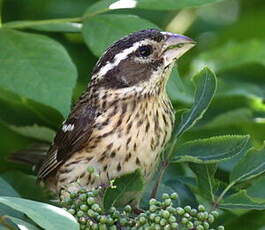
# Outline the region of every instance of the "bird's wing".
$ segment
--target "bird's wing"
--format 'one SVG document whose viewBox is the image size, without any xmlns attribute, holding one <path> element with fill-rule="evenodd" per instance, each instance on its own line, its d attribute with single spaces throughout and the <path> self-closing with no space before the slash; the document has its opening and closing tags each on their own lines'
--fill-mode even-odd
<svg viewBox="0 0 265 230">
<path fill-rule="evenodd" d="M 42 164 L 39 170 L 38 175 L 38 179 L 43 179 L 57 168 L 60 164 L 68 159 L 71 154 L 82 149 L 84 145 L 88 140 L 92 132 L 92 126 L 93 126 L 96 114 L 96 110 L 90 105 L 86 103 L 81 103 L 78 105 L 76 105 L 73 111 L 69 116 L 67 120 L 65 121 L 55 137 L 54 142 L 50 149 L 49 148 L 48 154 L 46 160 Z"/>
</svg>

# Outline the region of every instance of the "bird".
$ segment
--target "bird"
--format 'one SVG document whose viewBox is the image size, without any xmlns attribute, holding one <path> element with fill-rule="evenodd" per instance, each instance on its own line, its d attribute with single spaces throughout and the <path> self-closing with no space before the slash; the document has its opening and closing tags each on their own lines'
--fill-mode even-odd
<svg viewBox="0 0 265 230">
<path fill-rule="evenodd" d="M 169 32 L 163 32 L 156 29 L 146 29 L 129 34 L 117 41 L 106 50 L 96 64 L 92 72 L 90 83 L 85 91 L 73 107 L 67 119 L 63 122 L 54 139 L 38 171 L 38 180 L 42 181 L 48 189 L 58 194 L 63 189 L 75 191 L 82 187 L 93 189 L 123 175 L 133 172 L 139 168 L 146 183 L 150 180 L 158 164 L 160 154 L 170 138 L 175 120 L 174 110 L 166 91 L 166 85 L 175 62 L 185 53 L 195 45 L 194 41 L 186 36 Z"/>
</svg>

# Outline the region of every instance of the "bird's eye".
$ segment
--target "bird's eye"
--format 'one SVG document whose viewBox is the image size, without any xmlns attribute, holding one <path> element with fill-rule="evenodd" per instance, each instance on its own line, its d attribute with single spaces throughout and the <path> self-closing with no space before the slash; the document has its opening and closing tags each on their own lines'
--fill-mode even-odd
<svg viewBox="0 0 265 230">
<path fill-rule="evenodd" d="M 152 47 L 149 45 L 145 45 L 147 46 L 143 46 L 139 47 L 138 51 L 140 55 L 140 56 L 144 57 L 148 57 L 152 52 Z"/>
</svg>

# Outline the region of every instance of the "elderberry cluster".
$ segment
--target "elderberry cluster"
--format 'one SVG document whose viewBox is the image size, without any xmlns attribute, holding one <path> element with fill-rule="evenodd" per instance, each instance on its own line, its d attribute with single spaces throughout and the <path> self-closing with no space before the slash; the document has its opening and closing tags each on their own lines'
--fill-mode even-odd
<svg viewBox="0 0 265 230">
<path fill-rule="evenodd" d="M 81 230 L 216 230 L 210 226 L 218 215 L 217 211 L 207 212 L 203 205 L 199 205 L 197 209 L 191 208 L 189 205 L 183 208 L 179 207 L 174 207 L 172 201 L 178 198 L 176 193 L 170 194 L 163 194 L 161 202 L 155 199 L 151 199 L 149 202 L 149 209 L 144 211 L 138 215 L 133 212 L 132 208 L 128 205 L 121 209 L 117 209 L 113 206 L 107 211 L 103 209 L 99 199 L 101 191 L 101 188 L 90 191 L 83 189 L 79 190 L 77 193 L 69 192 L 67 197 L 64 195 L 60 200 L 60 205 L 75 217 L 79 223 Z M 224 226 L 218 226 L 217 230 L 224 230 Z"/>
</svg>

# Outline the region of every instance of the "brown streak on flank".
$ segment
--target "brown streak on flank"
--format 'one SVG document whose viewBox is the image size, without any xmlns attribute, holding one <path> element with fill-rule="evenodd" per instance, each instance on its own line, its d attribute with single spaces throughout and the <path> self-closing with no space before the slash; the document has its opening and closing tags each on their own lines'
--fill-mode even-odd
<svg viewBox="0 0 265 230">
<path fill-rule="evenodd" d="M 109 143 L 111 144 L 107 145 L 106 150 L 108 151 L 113 147 L 113 143 Z"/>
<path fill-rule="evenodd" d="M 137 156 L 136 161 L 136 165 L 140 166 L 141 164 L 139 158 Z"/>
<path fill-rule="evenodd" d="M 79 178 L 83 178 L 86 174 L 86 172 L 83 172 L 79 177 Z"/>
<path fill-rule="evenodd" d="M 99 137 L 104 138 L 106 137 L 114 132 L 114 130 L 112 130 L 108 132 L 103 134 L 103 135 Z"/>
<path fill-rule="evenodd" d="M 87 179 L 89 183 L 91 180 L 91 174 L 89 172 L 88 177 Z"/>
<path fill-rule="evenodd" d="M 133 150 L 136 151 L 137 147 L 136 143 L 134 143 Z"/>
<path fill-rule="evenodd" d="M 59 183 L 62 183 L 66 181 L 67 177 L 63 177 L 65 178 L 60 178 L 59 181 Z"/>
<path fill-rule="evenodd" d="M 64 167 L 68 167 L 74 164 L 76 164 L 80 162 L 78 161 L 73 161 L 71 162 L 70 162 L 64 165 Z"/>
<path fill-rule="evenodd" d="M 149 121 L 147 121 L 145 129 L 146 134 L 147 133 L 150 127 L 150 125 Z"/>
<path fill-rule="evenodd" d="M 132 137 L 131 136 L 127 139 L 126 146 L 128 146 L 131 141 Z"/>
<path fill-rule="evenodd" d="M 117 171 L 121 171 L 121 166 L 120 161 L 117 166 Z"/>
<path fill-rule="evenodd" d="M 123 103 L 122 108 L 121 114 L 125 114 L 127 110 L 127 103 Z"/>
<path fill-rule="evenodd" d="M 114 129 L 116 129 L 121 125 L 123 120 L 123 116 L 120 116 L 120 117 L 117 123 L 116 124 Z"/>
<path fill-rule="evenodd" d="M 130 160 L 128 159 L 130 159 L 132 155 L 130 151 L 126 156 L 125 161 L 126 162 Z"/>
<path fill-rule="evenodd" d="M 106 172 L 108 165 L 106 165 L 103 167 L 103 171 Z"/>
<path fill-rule="evenodd" d="M 165 114 L 163 114 L 163 117 L 162 115 L 164 123 L 166 127 L 168 126 L 168 122 L 167 122 Z"/>
<path fill-rule="evenodd" d="M 127 126 L 126 134 L 129 134 L 130 130 L 132 126 L 132 120 Z"/>
<path fill-rule="evenodd" d="M 99 160 L 97 161 L 100 162 L 104 161 L 104 160 L 106 157 L 106 152 L 107 151 L 103 152 Z"/>
<path fill-rule="evenodd" d="M 111 151 L 110 157 L 113 158 L 116 156 L 116 152 L 114 150 L 112 153 Z"/>
<path fill-rule="evenodd" d="M 139 127 L 143 124 L 143 120 L 141 118 L 137 123 L 137 127 Z"/>
<path fill-rule="evenodd" d="M 125 123 L 127 124 L 129 121 L 132 115 L 132 112 L 128 117 Z"/>
<path fill-rule="evenodd" d="M 94 158 L 92 157 L 87 157 L 86 160 L 88 162 L 92 160 Z"/>
</svg>

